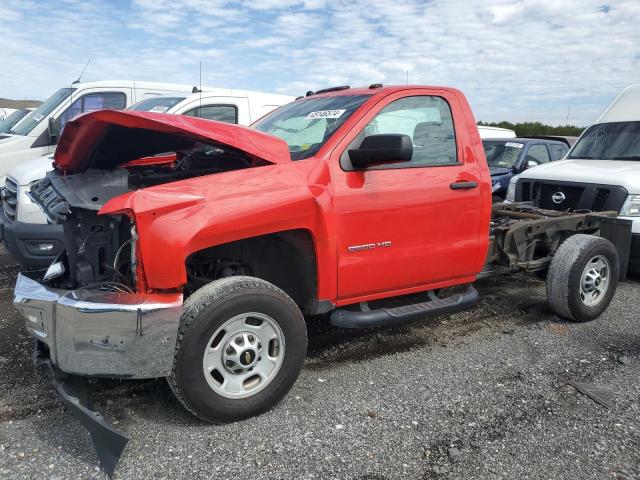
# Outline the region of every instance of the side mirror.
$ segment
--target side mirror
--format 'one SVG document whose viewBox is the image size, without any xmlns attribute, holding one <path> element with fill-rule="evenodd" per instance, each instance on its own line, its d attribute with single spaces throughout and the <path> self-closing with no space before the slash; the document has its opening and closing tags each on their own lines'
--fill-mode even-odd
<svg viewBox="0 0 640 480">
<path fill-rule="evenodd" d="M 53 117 L 49 117 L 48 122 L 48 133 L 51 145 L 56 145 L 59 137 L 59 123 Z"/>
<path fill-rule="evenodd" d="M 348 151 L 349 157 L 354 167 L 363 169 L 373 165 L 379 164 L 405 162 L 409 162 L 413 155 L 413 144 L 411 139 L 408 135 L 400 134 L 378 134 L 365 137 L 359 148 Z"/>
</svg>

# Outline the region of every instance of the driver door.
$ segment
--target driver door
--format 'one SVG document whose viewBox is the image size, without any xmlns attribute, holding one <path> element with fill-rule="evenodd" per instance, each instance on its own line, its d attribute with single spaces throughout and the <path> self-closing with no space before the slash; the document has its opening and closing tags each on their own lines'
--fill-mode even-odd
<svg viewBox="0 0 640 480">
<path fill-rule="evenodd" d="M 440 91 L 429 94 L 422 89 L 399 92 L 386 99 L 360 122 L 355 135 L 349 143 L 336 149 L 333 160 L 335 193 L 334 205 L 338 236 L 338 300 L 345 302 L 420 290 L 431 285 L 475 276 L 486 255 L 487 228 L 482 217 L 482 180 L 477 157 L 470 147 L 471 139 L 459 101 L 451 92 Z M 413 143 L 412 161 L 371 167 L 364 170 L 355 169 L 349 161 L 349 150 L 357 147 L 365 136 L 381 133 L 409 134 Z"/>
</svg>

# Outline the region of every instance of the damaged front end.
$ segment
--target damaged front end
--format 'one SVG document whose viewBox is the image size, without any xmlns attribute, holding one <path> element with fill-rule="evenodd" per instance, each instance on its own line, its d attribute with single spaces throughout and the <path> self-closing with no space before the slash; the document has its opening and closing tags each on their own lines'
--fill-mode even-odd
<svg viewBox="0 0 640 480">
<path fill-rule="evenodd" d="M 14 294 L 14 306 L 24 315 L 26 329 L 36 340 L 37 364 L 50 366 L 59 393 L 90 432 L 104 469 L 111 474 L 126 443 L 126 437 L 111 427 L 92 408 L 84 377 L 91 376 L 131 379 L 164 377 L 171 373 L 183 298 L 182 286 L 156 291 L 149 289 L 145 279 L 134 211 L 116 211 L 103 208 L 110 201 L 145 188 L 190 178 L 258 166 L 290 160 L 286 143 L 262 133 L 193 118 L 124 112 L 101 111 L 82 116 L 67 124 L 56 151 L 56 169 L 31 188 L 30 194 L 52 223 L 63 224 L 65 251 L 42 277 L 19 273 Z"/>
</svg>

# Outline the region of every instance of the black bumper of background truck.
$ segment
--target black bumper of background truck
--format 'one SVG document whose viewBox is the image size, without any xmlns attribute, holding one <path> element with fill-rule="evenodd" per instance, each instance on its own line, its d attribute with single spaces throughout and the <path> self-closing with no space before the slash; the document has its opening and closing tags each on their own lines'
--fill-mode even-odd
<svg viewBox="0 0 640 480">
<path fill-rule="evenodd" d="M 23 266 L 37 268 L 47 268 L 62 252 L 64 248 L 64 237 L 62 225 L 50 224 L 34 224 L 11 221 L 6 218 L 3 213 L 0 213 L 0 233 L 5 246 L 14 259 Z M 39 251 L 36 245 L 45 243 L 53 245 L 53 249 L 45 252 Z"/>
</svg>

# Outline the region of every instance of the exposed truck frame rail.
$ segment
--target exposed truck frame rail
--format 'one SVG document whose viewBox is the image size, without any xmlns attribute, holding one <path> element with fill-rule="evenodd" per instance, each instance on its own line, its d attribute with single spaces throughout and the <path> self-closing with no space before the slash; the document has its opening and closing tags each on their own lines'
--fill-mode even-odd
<svg viewBox="0 0 640 480">
<path fill-rule="evenodd" d="M 620 279 L 626 278 L 626 270 L 631 238 L 631 221 L 617 218 L 618 212 L 585 212 L 581 213 L 547 210 L 534 207 L 529 201 L 519 203 L 502 203 L 493 205 L 490 240 L 486 266 L 482 275 L 499 272 L 520 270 L 531 271 L 540 271 L 548 268 L 551 261 L 560 244 L 569 236 L 577 233 L 595 234 L 610 241 L 616 246 L 620 259 Z"/>
</svg>

